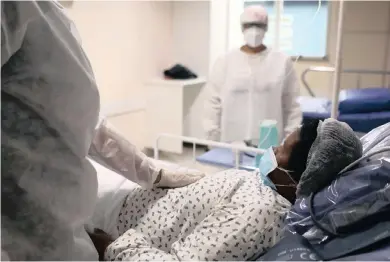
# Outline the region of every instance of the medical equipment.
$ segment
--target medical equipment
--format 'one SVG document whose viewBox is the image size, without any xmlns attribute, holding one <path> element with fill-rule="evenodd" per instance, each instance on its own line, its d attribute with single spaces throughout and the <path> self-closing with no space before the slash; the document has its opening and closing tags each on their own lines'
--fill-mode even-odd
<svg viewBox="0 0 390 262">
<path fill-rule="evenodd" d="M 258 148 L 261 149 L 265 150 L 271 147 L 276 146 L 279 144 L 279 139 L 277 125 L 277 121 L 273 120 L 265 120 L 260 123 L 259 130 L 259 141 L 257 145 Z M 260 159 L 261 159 L 261 155 L 256 155 L 256 167 L 259 167 Z"/>
<path fill-rule="evenodd" d="M 266 150 L 266 151 L 262 156 L 258 168 L 259 166 L 259 174 L 264 182 L 264 185 L 268 186 L 275 190 L 276 190 L 276 187 L 274 183 L 268 177 L 268 175 L 278 167 L 278 164 L 272 147 L 271 147 Z"/>
<path fill-rule="evenodd" d="M 292 187 L 296 188 L 297 184 L 291 176 L 289 171 L 278 166 L 278 165 L 274 151 L 272 147 L 269 147 L 266 151 L 261 158 L 261 160 L 258 169 L 259 173 L 258 171 L 260 177 L 263 182 L 263 184 L 270 187 L 274 190 L 276 191 L 278 186 L 279 187 Z M 291 182 L 290 184 L 274 184 L 268 176 L 273 170 L 278 169 L 284 172 L 290 178 Z"/>
<path fill-rule="evenodd" d="M 258 47 L 262 45 L 265 34 L 265 30 L 260 28 L 250 27 L 252 28 L 245 29 L 243 33 L 246 44 L 251 47 L 254 48 Z"/>
<path fill-rule="evenodd" d="M 345 74 L 357 74 L 357 88 L 344 90 L 340 91 L 340 100 L 338 104 L 339 114 L 337 119 L 350 125 L 354 131 L 366 133 L 373 129 L 390 121 L 390 87 L 376 88 L 361 88 L 361 75 L 390 75 L 390 71 L 372 70 L 364 70 L 346 69 L 341 72 Z M 306 122 L 316 119 L 325 119 L 331 116 L 331 111 L 332 101 L 328 99 L 316 97 L 306 78 L 309 72 L 323 72 L 331 73 L 335 71 L 333 67 L 310 67 L 303 72 L 301 76 L 301 81 L 311 97 L 299 97 L 298 102 L 300 103 L 303 114 L 303 121 Z"/>
</svg>

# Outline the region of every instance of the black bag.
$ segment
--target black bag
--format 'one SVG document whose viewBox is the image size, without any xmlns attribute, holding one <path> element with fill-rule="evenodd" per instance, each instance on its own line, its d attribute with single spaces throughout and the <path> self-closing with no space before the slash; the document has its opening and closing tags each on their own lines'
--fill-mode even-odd
<svg viewBox="0 0 390 262">
<path fill-rule="evenodd" d="M 265 254 L 259 257 L 256 261 L 316 261 L 320 260 L 324 261 L 335 260 L 345 261 L 350 260 L 369 261 L 386 261 L 390 260 L 390 221 L 383 221 L 359 232 L 342 237 L 337 237 L 323 244 L 312 246 L 305 238 L 298 234 L 293 234 L 287 231 L 284 238 L 280 241 Z"/>
<path fill-rule="evenodd" d="M 265 254 L 259 257 L 256 261 L 316 261 L 320 260 L 319 256 L 314 252 L 309 242 L 303 237 L 297 234 L 293 234 L 289 232 L 285 232 L 285 237 L 281 240 Z"/>
<path fill-rule="evenodd" d="M 197 75 L 184 66 L 179 64 L 177 64 L 170 69 L 165 70 L 164 73 L 165 77 L 172 79 L 184 80 L 189 79 L 197 78 Z"/>
</svg>

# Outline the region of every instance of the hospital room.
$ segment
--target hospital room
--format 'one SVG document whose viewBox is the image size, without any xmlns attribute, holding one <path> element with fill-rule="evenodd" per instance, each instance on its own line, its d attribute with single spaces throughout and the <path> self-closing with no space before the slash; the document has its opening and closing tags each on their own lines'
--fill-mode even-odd
<svg viewBox="0 0 390 262">
<path fill-rule="evenodd" d="M 54 0 L 50 1 L 2 1 L 2 213 L 1 260 L 206 261 L 390 261 L 390 97 L 390 1 L 305 1 L 291 0 L 271 1 L 251 0 L 115 1 Z"/>
</svg>

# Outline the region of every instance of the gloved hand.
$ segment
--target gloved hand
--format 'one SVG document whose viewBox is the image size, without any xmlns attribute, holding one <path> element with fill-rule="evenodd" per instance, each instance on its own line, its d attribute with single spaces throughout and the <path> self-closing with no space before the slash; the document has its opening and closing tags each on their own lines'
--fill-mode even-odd
<svg viewBox="0 0 390 262">
<path fill-rule="evenodd" d="M 205 176 L 205 174 L 199 171 L 182 167 L 177 168 L 172 170 L 168 169 L 161 169 L 161 170 L 155 182 L 154 183 L 154 187 L 161 188 L 174 188 L 183 187 L 191 184 L 199 180 Z"/>
</svg>

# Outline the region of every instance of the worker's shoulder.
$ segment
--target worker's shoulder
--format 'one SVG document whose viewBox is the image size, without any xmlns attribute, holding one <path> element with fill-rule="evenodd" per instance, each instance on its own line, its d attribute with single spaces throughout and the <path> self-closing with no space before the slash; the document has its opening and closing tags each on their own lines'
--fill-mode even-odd
<svg viewBox="0 0 390 262">
<path fill-rule="evenodd" d="M 61 25 L 67 21 L 59 14 L 63 12 L 62 6 L 53 1 L 1 1 L 2 15 L 1 22 L 2 20 L 2 28 L 7 32 L 19 32 L 25 30 L 33 30 L 26 25 L 30 23 L 52 24 L 56 22 Z M 42 30 L 43 27 L 37 27 Z"/>
<path fill-rule="evenodd" d="M 59 5 L 52 1 L 1 1 L 2 12 L 6 17 L 4 18 L 12 17 L 20 23 L 26 21 L 30 21 L 43 16 L 47 13 L 61 5 Z"/>
</svg>

